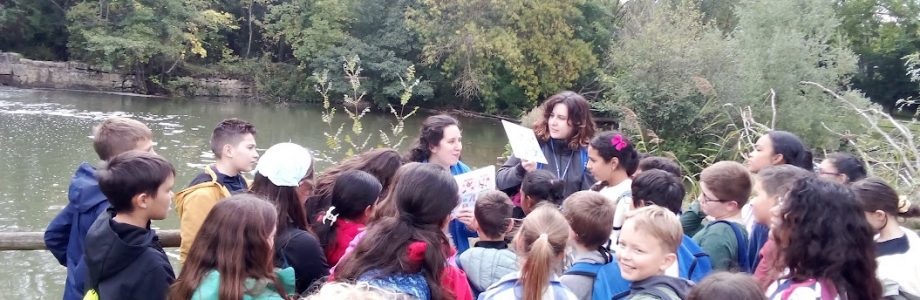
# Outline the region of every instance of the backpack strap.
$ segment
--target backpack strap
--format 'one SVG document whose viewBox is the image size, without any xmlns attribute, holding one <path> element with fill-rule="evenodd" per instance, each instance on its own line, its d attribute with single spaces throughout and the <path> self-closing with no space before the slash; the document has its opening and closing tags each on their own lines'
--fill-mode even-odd
<svg viewBox="0 0 920 300">
<path fill-rule="evenodd" d="M 564 274 L 567 275 L 577 275 L 589 277 L 596 278 L 598 272 L 603 265 L 601 264 L 589 263 L 583 262 L 579 262 L 572 265 L 572 267 L 567 270 Z"/>
<path fill-rule="evenodd" d="M 211 180 L 210 181 L 214 183 L 218 183 L 217 178 L 218 180 L 218 177 L 213 169 L 211 165 L 207 165 L 204 169 L 205 169 L 205 173 L 209 175 L 211 178 Z"/>
<path fill-rule="evenodd" d="M 723 220 L 719 220 L 712 223 L 714 224 L 723 223 L 729 226 L 732 230 L 736 238 L 737 244 L 737 261 L 742 272 L 751 273 L 749 258 L 747 255 L 748 242 L 746 237 L 742 233 L 740 228 L 735 224 L 729 221 Z"/>
<path fill-rule="evenodd" d="M 654 296 L 662 300 L 681 300 L 680 296 L 675 292 L 666 286 L 661 285 L 657 285 L 643 292 Z"/>
<path fill-rule="evenodd" d="M 688 277 L 692 277 L 700 259 L 704 257 L 709 257 L 708 253 L 703 252 L 693 253 L 693 259 L 688 269 Z"/>
<path fill-rule="evenodd" d="M 821 279 L 817 281 L 821 287 L 822 293 L 821 291 L 822 297 L 822 298 L 827 299 L 835 299 L 838 295 L 836 288 L 836 286 L 832 283 L 825 279 Z"/>
<path fill-rule="evenodd" d="M 781 292 L 781 300 L 788 300 L 791 296 L 795 289 L 802 287 L 807 287 L 815 284 L 817 282 L 813 279 L 810 279 L 805 281 L 797 283 L 793 283 Z"/>
</svg>

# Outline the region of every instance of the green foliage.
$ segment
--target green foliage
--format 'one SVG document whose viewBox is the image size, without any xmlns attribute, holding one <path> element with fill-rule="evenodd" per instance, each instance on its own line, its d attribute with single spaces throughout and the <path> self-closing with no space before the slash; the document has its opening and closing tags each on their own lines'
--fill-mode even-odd
<svg viewBox="0 0 920 300">
<path fill-rule="evenodd" d="M 738 61 L 742 71 L 739 81 L 742 85 L 741 104 L 752 107 L 756 120 L 772 119 L 772 103 L 767 101 L 770 89 L 775 89 L 776 128 L 796 132 L 814 147 L 832 148 L 838 141 L 826 135 L 825 126 L 837 129 L 853 126 L 822 91 L 801 88 L 798 83 L 802 81 L 810 81 L 822 83 L 834 89 L 843 88 L 848 84 L 850 76 L 856 71 L 856 57 L 837 36 L 839 20 L 835 15 L 833 3 L 821 0 L 798 0 L 768 3 L 757 1 L 742 1 L 737 8 L 739 24 L 733 35 L 738 53 Z"/>
<path fill-rule="evenodd" d="M 890 112 L 895 108 L 898 100 L 920 95 L 920 85 L 912 84 L 902 59 L 907 55 L 920 50 L 920 2 L 899 0 L 849 0 L 837 1 L 837 11 L 842 21 L 840 28 L 853 51 L 859 55 L 859 70 L 853 78 L 853 86 L 863 91 L 875 102 L 880 104 Z"/>
<path fill-rule="evenodd" d="M 832 3 L 819 0 L 780 1 L 776 2 L 742 1 L 733 7 L 738 26 L 728 36 L 707 19 L 697 1 L 676 1 L 669 3 L 639 0 L 627 3 L 617 42 L 609 50 L 607 74 L 604 81 L 609 90 L 597 107 L 620 115 L 625 124 L 635 123 L 631 130 L 652 153 L 662 148 L 689 165 L 689 174 L 710 163 L 722 159 L 740 159 L 760 133 L 774 128 L 792 131 L 801 136 L 812 146 L 821 149 L 837 149 L 840 139 L 828 134 L 827 129 L 840 130 L 859 126 L 849 114 L 821 90 L 803 88 L 799 83 L 803 81 L 821 82 L 835 89 L 842 89 L 856 70 L 856 56 L 838 41 L 837 29 L 838 23 Z M 868 102 L 863 99 L 854 103 L 867 108 Z"/>
<path fill-rule="evenodd" d="M 186 77 L 185 76 L 173 78 L 165 83 L 165 88 L 173 92 L 172 94 L 186 97 L 190 97 L 195 96 L 196 91 L 198 88 L 198 81 L 190 77 Z"/>
<path fill-rule="evenodd" d="M 65 11 L 71 6 L 73 1 L 45 1 L 23 0 L 8 0 L 0 2 L 0 51 L 8 51 L 21 53 L 28 58 L 42 60 L 67 60 L 66 48 L 67 42 Z"/>
<path fill-rule="evenodd" d="M 202 57 L 207 56 L 207 52 L 203 47 L 203 37 L 206 33 L 231 26 L 230 15 L 205 8 L 205 1 L 154 0 L 138 0 L 134 1 L 87 1 L 76 4 L 67 13 L 69 38 L 68 46 L 73 57 L 110 69 L 131 70 L 144 77 L 147 73 L 169 73 L 180 62 L 189 56 L 196 55 Z"/>
<path fill-rule="evenodd" d="M 570 88 L 572 84 L 591 71 L 597 60 L 592 51 L 592 45 L 575 37 L 574 24 L 583 17 L 580 7 L 585 4 L 585 0 L 509 1 L 467 0 L 422 0 L 422 7 L 410 10 L 409 15 L 413 28 L 419 32 L 424 42 L 424 63 L 436 66 L 451 79 L 457 95 L 467 100 L 481 99 L 481 108 L 488 112 L 505 111 L 516 113 L 524 107 L 532 106 L 542 97 Z"/>
<path fill-rule="evenodd" d="M 300 0 L 273 6 L 267 16 L 269 37 L 290 44 L 294 56 L 308 72 L 318 72 L 322 70 L 332 70 L 330 75 L 334 77 L 347 77 L 338 66 L 344 57 L 361 56 L 365 78 L 362 86 L 367 92 L 367 97 L 380 107 L 399 102 L 401 89 L 400 76 L 405 69 L 413 64 L 421 49 L 415 33 L 406 27 L 404 14 L 407 8 L 417 4 L 412 0 L 401 0 L 397 1 L 379 0 L 328 1 Z M 420 80 L 415 95 L 423 99 L 432 96 L 433 89 L 428 81 Z M 341 81 L 331 81 L 329 90 L 338 93 L 349 93 L 351 85 Z"/>
<path fill-rule="evenodd" d="M 412 96 L 413 89 L 418 85 L 419 79 L 415 77 L 414 65 L 406 69 L 405 78 L 402 82 L 404 87 L 400 101 L 401 107 L 399 113 L 392 105 L 388 106 L 394 118 L 388 133 L 383 130 L 378 130 L 380 143 L 371 147 L 371 139 L 375 137 L 374 133 L 365 133 L 362 119 L 371 109 L 366 104 L 363 99 L 366 94 L 362 86 L 362 68 L 360 64 L 361 60 L 357 55 L 343 60 L 342 69 L 346 75 L 347 82 L 351 89 L 350 93 L 343 96 L 341 109 L 347 114 L 348 122 L 335 122 L 338 107 L 333 106 L 330 96 L 332 82 L 327 71 L 312 74 L 317 83 L 314 87 L 316 91 L 322 97 L 323 110 L 321 114 L 322 120 L 334 134 L 328 131 L 324 132 L 327 147 L 334 153 L 342 153 L 343 149 L 346 157 L 358 154 L 376 147 L 383 147 L 396 148 L 403 142 L 406 137 L 403 133 L 405 119 L 414 115 L 419 107 L 413 107 L 409 113 L 405 113 L 406 104 Z M 323 159 L 329 161 L 335 160 L 324 153 Z M 345 130 L 345 125 L 351 123 L 350 130 Z M 334 124 L 339 124 L 337 129 Z"/>
<path fill-rule="evenodd" d="M 633 1 L 626 8 L 626 15 L 617 43 L 613 45 L 607 58 L 610 68 L 604 81 L 609 88 L 605 100 L 599 103 L 599 109 L 617 112 L 624 107 L 631 109 L 641 122 L 641 127 L 651 129 L 666 140 L 695 138 L 697 132 L 686 129 L 702 127 L 720 107 L 712 102 L 715 97 L 735 98 L 738 93 L 731 85 L 713 85 L 709 82 L 723 82 L 731 80 L 738 73 L 737 66 L 730 63 L 734 56 L 727 41 L 723 39 L 717 29 L 702 24 L 702 16 L 693 5 L 668 6 L 656 4 L 651 1 Z"/>
</svg>

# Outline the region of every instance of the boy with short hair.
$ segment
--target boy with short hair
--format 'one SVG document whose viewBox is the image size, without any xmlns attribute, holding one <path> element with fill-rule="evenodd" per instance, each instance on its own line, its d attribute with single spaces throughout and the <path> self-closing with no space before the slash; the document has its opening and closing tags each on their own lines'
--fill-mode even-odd
<svg viewBox="0 0 920 300">
<path fill-rule="evenodd" d="M 252 170 L 259 157 L 256 147 L 255 135 L 256 131 L 251 123 L 236 118 L 223 120 L 215 127 L 210 141 L 211 149 L 217 159 L 214 165 L 206 167 L 204 171 L 194 178 L 188 187 L 176 194 L 175 200 L 176 210 L 180 219 L 180 262 L 184 260 L 206 216 L 217 202 L 237 192 L 248 190 L 248 184 L 241 174 Z"/>
<path fill-rule="evenodd" d="M 84 294 L 85 268 L 83 264 L 84 242 L 88 230 L 93 223 L 110 205 L 100 190 L 95 174 L 96 170 L 90 162 L 82 162 L 71 179 L 68 194 L 68 202 L 64 209 L 51 221 L 44 234 L 45 244 L 61 265 L 67 266 L 67 278 L 65 284 L 63 299 L 82 299 Z M 130 150 L 153 152 L 152 132 L 147 126 L 138 121 L 121 117 L 111 117 L 93 128 L 93 147 L 101 161 L 106 161 L 117 155 Z"/>
<path fill-rule="evenodd" d="M 479 195 L 474 207 L 474 217 L 477 224 L 477 231 L 479 239 L 473 247 L 460 254 L 457 260 L 458 266 L 465 271 L 475 296 L 485 290 L 504 276 L 518 270 L 517 255 L 508 248 L 508 243 L 504 240 L 505 235 L 511 228 L 511 218 L 513 206 L 510 199 L 505 193 L 498 191 L 488 191 Z"/>
<path fill-rule="evenodd" d="M 84 262 L 87 270 L 86 286 L 88 294 L 96 293 L 99 299 L 165 299 L 170 285 L 175 281 L 174 272 L 154 230 L 150 228 L 150 221 L 166 219 L 173 194 L 172 189 L 175 177 L 175 170 L 171 164 L 158 155 L 140 151 L 130 151 L 117 155 L 97 171 L 99 187 L 112 206 L 91 225 L 86 237 Z"/>
<path fill-rule="evenodd" d="M 679 178 L 683 176 L 680 165 L 674 160 L 669 158 L 657 156 L 650 156 L 641 159 L 639 163 L 636 171 L 633 175 L 634 178 L 638 176 L 643 172 L 650 170 L 660 170 L 665 171 Z"/>
<path fill-rule="evenodd" d="M 613 218 L 615 211 L 614 205 L 601 194 L 593 191 L 580 191 L 569 196 L 563 203 L 563 213 L 571 228 L 570 239 L 574 247 L 572 255 L 572 263 L 605 264 L 610 262 L 612 258 L 606 249 L 602 250 L 602 246 L 608 243 L 613 226 Z M 578 274 L 571 272 L 561 276 L 560 281 L 567 287 L 580 299 L 591 299 L 596 275 L 594 277 L 583 274 Z"/>
<path fill-rule="evenodd" d="M 681 209 L 685 193 L 681 178 L 675 176 L 671 173 L 657 169 L 650 169 L 637 176 L 633 181 L 631 187 L 633 195 L 633 204 L 635 208 L 655 205 L 666 208 L 677 216 L 681 215 Z M 712 271 L 711 261 L 704 251 L 687 235 L 683 235 L 681 244 L 677 253 L 678 261 L 666 270 L 665 275 L 682 278 L 697 282 L 701 280 Z"/>
<path fill-rule="evenodd" d="M 751 272 L 748 252 L 748 234 L 741 216 L 741 209 L 748 201 L 752 188 L 752 180 L 747 168 L 742 164 L 731 161 L 720 161 L 704 169 L 700 176 L 700 191 L 699 200 L 693 203 L 688 211 L 681 215 L 681 221 L 684 231 L 692 235 L 694 241 L 710 256 L 714 270 Z M 704 226 L 702 222 L 707 215 L 713 220 Z"/>
<path fill-rule="evenodd" d="M 649 206 L 628 212 L 618 242 L 617 261 L 623 278 L 632 282 L 630 286 L 630 292 L 626 299 L 658 299 L 671 300 L 684 299 L 692 287 L 692 283 L 684 279 L 664 275 L 667 268 L 676 262 L 677 258 L 676 253 L 682 241 L 683 233 L 680 222 L 676 216 L 665 208 L 658 206 Z"/>
</svg>

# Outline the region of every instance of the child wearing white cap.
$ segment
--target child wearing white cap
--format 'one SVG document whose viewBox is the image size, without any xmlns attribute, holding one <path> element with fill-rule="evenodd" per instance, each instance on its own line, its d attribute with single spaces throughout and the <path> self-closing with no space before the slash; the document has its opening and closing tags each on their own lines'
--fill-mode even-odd
<svg viewBox="0 0 920 300">
<path fill-rule="evenodd" d="M 292 143 L 280 143 L 269 148 L 261 157 L 256 167 L 256 174 L 250 191 L 274 204 L 278 212 L 278 221 L 274 243 L 275 260 L 276 267 L 293 268 L 295 273 L 297 293 L 302 293 L 315 281 L 328 274 L 328 268 L 323 251 L 317 239 L 308 226 L 304 206 L 305 197 L 312 188 L 312 181 L 314 173 L 312 156 L 307 149 Z"/>
</svg>

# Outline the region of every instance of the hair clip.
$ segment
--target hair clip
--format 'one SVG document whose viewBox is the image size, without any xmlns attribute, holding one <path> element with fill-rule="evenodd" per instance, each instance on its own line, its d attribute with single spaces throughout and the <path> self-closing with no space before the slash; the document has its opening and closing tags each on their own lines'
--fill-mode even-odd
<svg viewBox="0 0 920 300">
<path fill-rule="evenodd" d="M 623 149 L 628 146 L 628 145 L 620 134 L 618 134 L 611 138 L 610 142 L 614 147 L 617 151 L 621 151 Z"/>
<path fill-rule="evenodd" d="M 327 225 L 331 225 L 330 226 L 336 222 L 338 215 L 339 214 L 333 214 L 332 212 L 335 208 L 335 206 L 330 206 L 328 210 L 324 213 L 324 216 L 321 223 L 325 224 L 328 219 L 331 222 Z"/>
<path fill-rule="evenodd" d="M 419 241 L 411 242 L 407 247 L 407 256 L 410 262 L 418 263 L 424 260 L 426 249 L 427 251 L 427 243 Z"/>
<path fill-rule="evenodd" d="M 542 233 L 538 236 L 538 239 L 543 238 L 549 239 L 548 238 L 548 234 L 544 233 Z"/>
<path fill-rule="evenodd" d="M 898 208 L 898 212 L 903 214 L 904 213 L 908 213 L 906 212 L 910 211 L 911 206 L 911 202 L 908 200 L 906 196 L 903 196 L 899 198 Z"/>
</svg>

